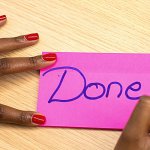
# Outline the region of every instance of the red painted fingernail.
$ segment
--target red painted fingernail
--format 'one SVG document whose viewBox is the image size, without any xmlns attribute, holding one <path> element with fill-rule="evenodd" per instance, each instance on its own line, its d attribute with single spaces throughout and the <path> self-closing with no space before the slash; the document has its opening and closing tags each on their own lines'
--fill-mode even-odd
<svg viewBox="0 0 150 150">
<path fill-rule="evenodd" d="M 0 21 L 2 21 L 6 19 L 6 15 L 2 15 L 1 17 L 0 15 Z"/>
<path fill-rule="evenodd" d="M 57 59 L 57 57 L 55 53 L 50 53 L 42 55 L 42 58 L 46 61 L 53 61 Z"/>
<path fill-rule="evenodd" d="M 46 117 L 42 115 L 38 114 L 34 114 L 32 117 L 32 122 L 36 124 L 41 125 L 45 123 L 46 121 Z"/>
<path fill-rule="evenodd" d="M 26 35 L 25 34 L 24 38 L 29 41 L 38 40 L 39 38 L 39 37 L 38 33 L 34 33 Z"/>
</svg>

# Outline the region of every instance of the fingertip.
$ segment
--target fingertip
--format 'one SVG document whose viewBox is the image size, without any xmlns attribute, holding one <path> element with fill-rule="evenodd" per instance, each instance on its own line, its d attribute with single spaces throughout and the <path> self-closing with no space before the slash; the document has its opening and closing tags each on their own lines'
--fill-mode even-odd
<svg viewBox="0 0 150 150">
<path fill-rule="evenodd" d="M 35 63 L 36 61 L 36 65 L 33 66 L 35 66 L 34 69 L 37 70 L 45 68 L 51 66 L 55 65 L 55 64 L 57 61 L 57 55 L 54 53 L 49 53 L 45 54 L 33 57 L 33 61 L 31 61 Z"/>
<path fill-rule="evenodd" d="M 57 60 L 57 56 L 56 53 L 46 53 L 48 54 L 43 54 L 42 57 L 43 60 L 46 61 L 56 61 Z"/>
<path fill-rule="evenodd" d="M 24 39 L 27 41 L 35 41 L 39 40 L 39 34 L 37 33 L 29 33 L 31 34 L 24 35 Z"/>
<path fill-rule="evenodd" d="M 22 43 L 29 44 L 38 42 L 39 38 L 39 34 L 37 33 L 31 33 L 29 34 L 23 35 L 16 37 L 16 41 L 20 43 Z"/>
<path fill-rule="evenodd" d="M 7 19 L 6 15 L 1 15 L 0 18 L 0 26 L 4 25 L 6 23 Z"/>
<path fill-rule="evenodd" d="M 41 60 L 42 63 L 40 65 L 40 69 L 45 68 L 51 66 L 51 67 L 56 64 L 57 60 L 57 56 L 56 53 L 46 53 L 48 54 L 44 54 L 41 56 L 42 62 Z"/>
<path fill-rule="evenodd" d="M 35 44 L 39 41 L 39 34 L 37 33 L 30 33 L 32 34 L 28 34 L 19 36 L 12 38 L 13 42 L 12 41 L 13 45 L 12 43 L 12 49 L 11 47 L 12 50 L 20 48 L 22 48 L 34 45 Z"/>
<path fill-rule="evenodd" d="M 35 113 L 32 115 L 31 122 L 32 124 L 36 126 L 44 125 L 46 122 L 46 117 L 43 115 L 39 113 Z"/>
</svg>

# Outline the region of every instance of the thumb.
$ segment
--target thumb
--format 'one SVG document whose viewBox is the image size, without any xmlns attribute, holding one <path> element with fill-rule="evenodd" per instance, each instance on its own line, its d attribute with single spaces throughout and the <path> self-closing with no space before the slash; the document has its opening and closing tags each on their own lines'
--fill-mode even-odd
<svg viewBox="0 0 150 150">
<path fill-rule="evenodd" d="M 11 123 L 20 125 L 29 126 L 36 126 L 44 124 L 46 121 L 46 117 L 41 114 L 36 112 L 30 111 L 24 111 L 20 110 L 4 105 L 0 104 L 0 122 L 5 123 Z"/>
</svg>

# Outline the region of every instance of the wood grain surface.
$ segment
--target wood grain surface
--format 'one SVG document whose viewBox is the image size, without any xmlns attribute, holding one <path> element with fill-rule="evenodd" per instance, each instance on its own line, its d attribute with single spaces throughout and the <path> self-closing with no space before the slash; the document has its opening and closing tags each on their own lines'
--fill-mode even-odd
<svg viewBox="0 0 150 150">
<path fill-rule="evenodd" d="M 32 56 L 40 54 L 43 51 L 56 52 L 54 51 L 89 52 L 149 52 L 150 48 L 150 0 L 29 0 L 0 0 L 0 15 L 6 14 L 8 18 L 7 24 L 0 29 L 0 37 L 11 37 L 24 34 L 36 32 L 40 34 L 40 42 L 34 46 L 1 55 L 0 57 L 27 56 Z M 0 150 L 81 150 L 112 150 L 121 132 L 117 131 L 109 131 L 89 129 L 45 128 L 31 128 L 9 125 L 0 124 Z M 28 110 L 36 110 L 38 90 L 39 73 L 35 71 L 31 72 L 28 72 L 4 76 L 0 78 L 0 103 L 8 105 L 19 109 Z"/>
</svg>

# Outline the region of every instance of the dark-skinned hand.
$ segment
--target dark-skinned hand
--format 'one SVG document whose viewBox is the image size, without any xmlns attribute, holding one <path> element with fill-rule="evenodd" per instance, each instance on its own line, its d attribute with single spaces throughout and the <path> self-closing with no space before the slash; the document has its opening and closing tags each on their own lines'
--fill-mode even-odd
<svg viewBox="0 0 150 150">
<path fill-rule="evenodd" d="M 55 63 L 56 61 L 56 54 L 52 53 L 48 53 L 48 54 L 36 56 L 34 57 L 25 57 L 5 58 L 1 58 L 0 61 L 0 74 L 1 76 L 9 74 L 32 70 L 38 70 L 45 67 L 49 66 Z M 18 110 L 14 108 L 7 106 L 3 104 L 0 104 L 0 122 L 3 123 L 11 123 L 20 125 L 31 126 L 37 126 L 45 123 L 46 119 L 43 115 L 37 112 L 31 111 L 26 111 Z M 33 45 L 37 43 L 39 39 L 39 35 L 36 33 L 31 33 L 33 34 L 22 35 L 17 37 L 7 38 L 0 38 L 0 53 L 7 52 L 18 49 L 26 47 Z M 5 15 L 1 16 L 0 17 L 0 27 L 4 25 L 6 23 L 7 19 Z"/>
</svg>

